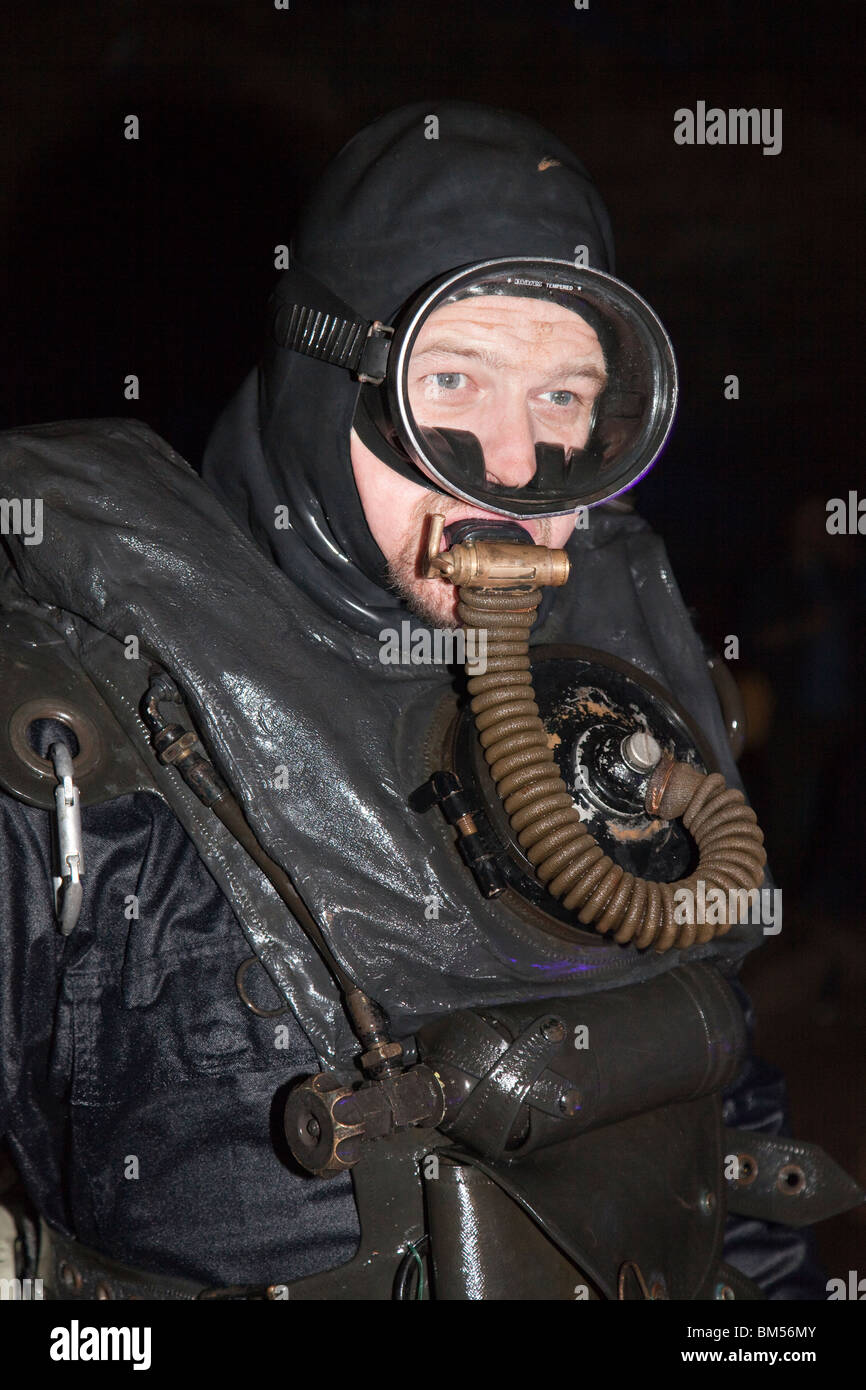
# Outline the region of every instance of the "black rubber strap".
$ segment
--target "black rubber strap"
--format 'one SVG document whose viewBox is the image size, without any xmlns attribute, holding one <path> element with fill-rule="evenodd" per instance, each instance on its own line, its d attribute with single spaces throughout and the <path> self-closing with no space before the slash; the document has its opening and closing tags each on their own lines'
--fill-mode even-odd
<svg viewBox="0 0 866 1390">
<path fill-rule="evenodd" d="M 363 320 L 343 317 L 336 314 L 298 304 L 278 306 L 273 323 L 273 336 L 280 346 L 353 371 L 358 369 L 371 324 Z"/>
</svg>

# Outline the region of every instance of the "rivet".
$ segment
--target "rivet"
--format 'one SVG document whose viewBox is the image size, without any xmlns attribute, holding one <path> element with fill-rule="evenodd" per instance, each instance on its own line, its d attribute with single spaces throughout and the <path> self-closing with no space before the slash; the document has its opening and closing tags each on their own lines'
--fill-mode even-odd
<svg viewBox="0 0 866 1390">
<path fill-rule="evenodd" d="M 562 1095 L 559 1099 L 559 1108 L 562 1113 L 567 1116 L 572 1117 L 580 1110 L 582 1102 L 582 1097 L 580 1092 L 576 1090 L 570 1090 Z"/>
</svg>

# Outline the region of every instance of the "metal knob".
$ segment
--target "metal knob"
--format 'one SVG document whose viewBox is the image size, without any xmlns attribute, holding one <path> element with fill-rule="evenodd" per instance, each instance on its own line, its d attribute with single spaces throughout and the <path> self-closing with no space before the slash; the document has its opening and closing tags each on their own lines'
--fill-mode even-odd
<svg viewBox="0 0 866 1390">
<path fill-rule="evenodd" d="M 287 1100 L 284 1113 L 284 1126 L 289 1147 L 295 1160 L 309 1172 L 321 1177 L 333 1176 L 353 1166 L 360 1158 L 365 1126 L 354 1122 L 355 1094 L 351 1087 L 342 1085 L 331 1073 L 318 1073 L 293 1088 Z"/>
<path fill-rule="evenodd" d="M 627 765 L 635 772 L 644 773 L 649 771 L 656 766 L 662 755 L 662 750 L 656 739 L 650 734 L 643 730 L 639 730 L 624 738 L 621 745 L 622 756 Z"/>
</svg>

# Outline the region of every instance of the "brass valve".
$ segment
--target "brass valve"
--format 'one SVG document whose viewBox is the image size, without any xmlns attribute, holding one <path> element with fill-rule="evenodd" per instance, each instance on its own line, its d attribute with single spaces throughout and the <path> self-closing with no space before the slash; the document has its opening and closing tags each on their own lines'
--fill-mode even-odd
<svg viewBox="0 0 866 1390">
<path fill-rule="evenodd" d="M 528 542 L 524 544 L 507 541 L 471 541 L 455 545 L 440 554 L 439 550 L 444 526 L 444 517 L 437 514 L 431 517 L 427 551 L 426 578 L 443 577 L 459 587 L 497 589 L 537 588 L 541 586 L 560 586 L 566 583 L 569 575 L 569 560 L 565 550 L 551 549 Z"/>
<path fill-rule="evenodd" d="M 417 1064 L 398 1073 L 359 1083 L 342 1079 L 334 1073 L 319 1073 L 298 1083 L 289 1093 L 284 1110 L 284 1126 L 288 1145 L 296 1162 L 315 1175 L 326 1179 L 354 1166 L 362 1158 L 364 1144 L 372 1140 L 386 1138 L 396 1132 L 410 1127 L 433 1128 L 440 1123 L 445 1113 L 445 1099 L 442 1083 L 437 1073 L 425 1065 Z"/>
<path fill-rule="evenodd" d="M 296 1159 L 308 1170 L 321 1177 L 331 1177 L 353 1166 L 361 1156 L 360 1146 L 365 1136 L 365 1125 L 355 1113 L 355 1093 L 351 1085 L 341 1085 L 336 1077 L 328 1073 L 318 1073 L 295 1087 L 288 1098 L 284 1114 L 284 1123 L 289 1146 Z"/>
</svg>

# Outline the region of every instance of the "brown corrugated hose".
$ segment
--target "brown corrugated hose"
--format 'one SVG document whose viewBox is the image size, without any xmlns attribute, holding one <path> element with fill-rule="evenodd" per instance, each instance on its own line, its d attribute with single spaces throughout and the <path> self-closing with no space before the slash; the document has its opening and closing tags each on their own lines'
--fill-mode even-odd
<svg viewBox="0 0 866 1390">
<path fill-rule="evenodd" d="M 458 613 L 465 626 L 487 631 L 485 674 L 472 674 L 472 663 L 466 663 L 471 706 L 487 762 L 515 834 L 541 882 L 565 908 L 577 910 L 578 920 L 621 942 L 662 951 L 704 943 L 727 932 L 737 917 L 725 912 L 720 923 L 675 920 L 677 890 L 689 890 L 693 904 L 702 881 L 705 893 L 715 888 L 727 894 L 760 888 L 766 859 L 762 832 L 739 790 L 729 789 L 720 774 L 707 775 L 664 754 L 651 777 L 647 792 L 647 811 L 668 820 L 680 815 L 699 850 L 699 864 L 688 878 L 669 884 L 645 880 L 624 871 L 607 856 L 584 825 L 558 769 L 534 697 L 529 652 L 529 636 L 541 598 L 541 590 L 496 590 L 461 587 Z"/>
</svg>

